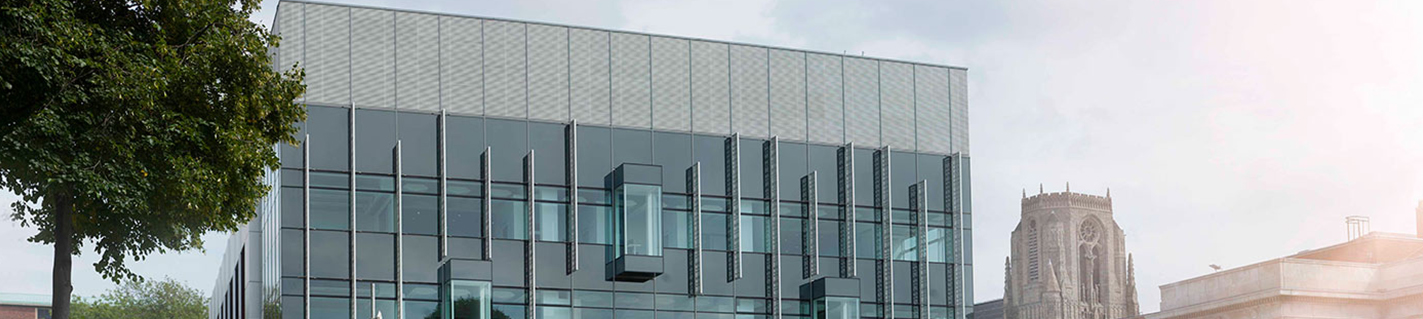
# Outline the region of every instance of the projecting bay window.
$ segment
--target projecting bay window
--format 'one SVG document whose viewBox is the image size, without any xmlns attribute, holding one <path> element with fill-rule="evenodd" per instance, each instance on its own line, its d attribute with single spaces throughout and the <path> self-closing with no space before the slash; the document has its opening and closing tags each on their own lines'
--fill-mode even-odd
<svg viewBox="0 0 1423 319">
<path fill-rule="evenodd" d="M 614 260 L 609 262 L 607 269 L 607 277 L 614 280 L 644 282 L 662 274 L 662 221 L 661 166 L 656 166 L 627 163 L 620 166 L 615 170 L 613 180 L 614 196 Z"/>
<path fill-rule="evenodd" d="M 849 278 L 823 277 L 812 282 L 805 284 L 810 292 L 813 306 L 812 319 L 844 319 L 857 318 L 861 317 L 860 306 L 860 300 L 858 294 L 860 285 L 858 279 Z"/>
</svg>

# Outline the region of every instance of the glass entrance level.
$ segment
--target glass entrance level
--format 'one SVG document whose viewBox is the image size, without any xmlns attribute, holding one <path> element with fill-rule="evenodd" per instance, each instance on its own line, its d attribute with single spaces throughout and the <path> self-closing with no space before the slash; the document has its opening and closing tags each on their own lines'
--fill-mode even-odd
<svg viewBox="0 0 1423 319">
<path fill-rule="evenodd" d="M 657 186 L 636 184 L 625 184 L 619 186 L 615 191 L 614 209 L 617 216 L 616 226 L 620 228 L 614 232 L 617 237 L 615 241 L 617 257 L 628 255 L 662 256 L 661 231 L 661 197 L 661 187 Z"/>
<path fill-rule="evenodd" d="M 826 297 L 814 300 L 814 306 L 813 319 L 843 319 L 858 318 L 860 314 L 859 301 L 857 298 L 842 297 Z"/>
<path fill-rule="evenodd" d="M 442 285 L 440 309 L 441 318 L 462 319 L 491 319 L 491 283 L 483 281 L 451 280 Z"/>
</svg>

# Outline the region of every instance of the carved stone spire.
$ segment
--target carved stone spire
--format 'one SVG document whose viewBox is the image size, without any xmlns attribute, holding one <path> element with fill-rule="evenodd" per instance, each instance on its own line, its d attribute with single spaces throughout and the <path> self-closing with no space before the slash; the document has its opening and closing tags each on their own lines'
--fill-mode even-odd
<svg viewBox="0 0 1423 319">
<path fill-rule="evenodd" d="M 1128 310 L 1130 315 L 1134 316 L 1140 313 L 1134 274 L 1134 260 L 1132 254 L 1128 254 L 1128 256 L 1126 300 L 1128 304 Z"/>
</svg>

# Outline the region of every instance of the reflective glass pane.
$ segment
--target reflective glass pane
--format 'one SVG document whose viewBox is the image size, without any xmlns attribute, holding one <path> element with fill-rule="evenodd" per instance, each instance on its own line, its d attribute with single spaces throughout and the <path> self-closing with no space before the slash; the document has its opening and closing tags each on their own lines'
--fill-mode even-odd
<svg viewBox="0 0 1423 319">
<path fill-rule="evenodd" d="M 574 306 L 579 307 L 601 307 L 610 308 L 614 306 L 613 301 L 613 293 L 600 291 L 574 291 Z"/>
<path fill-rule="evenodd" d="M 395 232 L 395 211 L 394 194 L 380 192 L 358 191 L 356 194 L 356 216 L 357 222 L 356 229 L 360 231 L 385 232 Z"/>
<path fill-rule="evenodd" d="M 768 235 L 769 228 L 767 224 L 768 217 L 764 216 L 741 215 L 741 227 L 740 244 L 742 251 L 749 252 L 770 252 Z"/>
<path fill-rule="evenodd" d="M 350 150 L 349 144 L 350 138 L 350 121 L 348 109 L 330 107 L 308 106 L 308 117 L 304 127 L 310 135 L 310 144 L 311 168 L 315 169 L 345 171 L 349 170 Z"/>
<path fill-rule="evenodd" d="M 662 166 L 664 192 L 683 193 L 687 192 L 687 170 L 692 166 L 692 140 L 691 135 L 679 133 L 656 132 L 653 137 L 654 141 L 653 164 Z"/>
<path fill-rule="evenodd" d="M 568 208 L 567 204 L 538 202 L 535 207 L 536 226 L 535 229 L 535 239 L 542 241 L 567 241 L 567 212 Z"/>
<path fill-rule="evenodd" d="M 694 156 L 696 161 L 701 163 L 701 173 L 700 171 L 702 193 L 706 195 L 714 195 L 725 196 L 727 193 L 725 172 L 726 168 L 726 149 L 725 145 L 726 137 L 696 135 L 694 139 Z"/>
<path fill-rule="evenodd" d="M 655 302 L 653 294 L 643 293 L 617 292 L 615 295 L 615 304 L 617 308 L 644 309 L 654 309 Z"/>
<path fill-rule="evenodd" d="M 820 256 L 840 256 L 841 248 L 840 233 L 843 222 L 831 220 L 819 220 L 819 232 L 818 247 Z"/>
<path fill-rule="evenodd" d="M 303 276 L 305 271 L 304 258 L 305 260 L 305 240 L 303 230 L 283 229 L 280 233 L 281 250 L 280 254 L 281 264 L 281 271 L 283 276 Z"/>
<path fill-rule="evenodd" d="M 392 111 L 368 109 L 356 109 L 356 127 L 355 131 L 356 139 L 356 171 L 363 172 L 393 174 L 394 170 L 394 150 L 396 139 L 396 113 Z"/>
<path fill-rule="evenodd" d="M 449 236 L 477 237 L 482 236 L 482 200 L 477 198 L 447 197 L 447 230 Z"/>
<path fill-rule="evenodd" d="M 917 261 L 917 240 L 915 236 L 915 230 L 914 226 L 896 225 L 892 227 L 892 234 L 893 256 L 894 260 L 913 261 Z"/>
<path fill-rule="evenodd" d="M 763 182 L 764 178 L 764 156 L 763 147 L 766 141 L 755 139 L 741 138 L 739 153 L 740 157 L 739 162 L 739 173 L 741 192 L 742 197 L 757 198 L 765 198 L 766 196 Z"/>
<path fill-rule="evenodd" d="M 437 176 L 438 147 L 437 116 L 432 114 L 413 113 L 401 112 L 398 116 L 399 139 L 401 144 L 402 152 L 401 157 L 402 173 L 408 175 Z"/>
<path fill-rule="evenodd" d="M 591 187 L 606 187 L 603 178 L 613 171 L 612 158 L 612 151 L 611 132 L 609 128 L 581 125 L 577 126 L 578 186 Z"/>
<path fill-rule="evenodd" d="M 312 297 L 310 301 L 310 314 L 312 319 L 326 319 L 349 318 L 351 315 L 350 311 L 351 307 L 349 298 Z"/>
<path fill-rule="evenodd" d="M 727 222 L 729 218 L 727 214 L 703 212 L 702 216 L 701 233 L 703 249 L 708 250 L 727 250 L 728 239 L 727 232 Z"/>
<path fill-rule="evenodd" d="M 449 180 L 446 182 L 447 194 L 450 196 L 478 197 L 483 196 L 482 191 L 482 182 L 468 181 Z"/>
<path fill-rule="evenodd" d="M 349 278 L 349 262 L 350 242 L 349 233 L 333 231 L 311 231 L 310 236 L 311 241 L 310 245 L 311 275 L 315 277 L 340 279 Z"/>
<path fill-rule="evenodd" d="M 567 170 L 566 140 L 566 126 L 561 124 L 531 122 L 528 129 L 530 146 L 535 155 L 535 182 L 543 184 L 567 185 L 567 180 L 566 174 Z"/>
<path fill-rule="evenodd" d="M 380 314 L 382 318 L 392 318 L 396 312 L 396 304 L 394 300 L 378 299 L 376 302 L 376 311 Z M 374 318 L 374 316 L 371 312 L 371 301 L 367 298 L 363 299 L 357 299 L 357 318 Z"/>
<path fill-rule="evenodd" d="M 568 202 L 568 188 L 563 186 L 536 186 L 534 193 L 535 200 L 544 201 L 549 201 Z"/>
<path fill-rule="evenodd" d="M 361 279 L 384 280 L 395 280 L 395 236 L 392 234 L 356 233 L 357 243 L 357 277 Z"/>
<path fill-rule="evenodd" d="M 578 199 L 579 203 L 594 204 L 611 205 L 612 201 L 611 195 L 608 191 L 599 189 L 578 189 Z"/>
<path fill-rule="evenodd" d="M 780 228 L 780 244 L 779 251 L 783 254 L 793 254 L 797 255 L 803 253 L 803 240 L 809 229 L 803 229 L 804 225 L 808 221 L 806 219 L 786 217 L 782 217 Z"/>
<path fill-rule="evenodd" d="M 778 146 L 778 151 L 779 195 L 782 200 L 792 200 L 799 201 L 804 200 L 801 195 L 801 179 L 809 174 L 806 150 L 806 145 L 801 143 L 796 143 L 781 141 Z M 823 178 L 826 176 L 817 176 L 817 178 Z"/>
<path fill-rule="evenodd" d="M 844 319 L 859 318 L 861 314 L 859 300 L 855 298 L 830 297 L 815 300 L 814 305 L 814 318 L 819 319 Z"/>
<path fill-rule="evenodd" d="M 438 237 L 428 236 L 404 235 L 403 239 L 402 256 L 402 265 L 404 280 L 409 281 L 428 282 L 432 283 L 438 281 L 439 254 Z"/>
<path fill-rule="evenodd" d="M 692 234 L 690 219 L 691 214 L 689 212 L 672 210 L 663 210 L 662 215 L 662 237 L 663 245 L 667 248 L 676 248 L 691 249 Z"/>
<path fill-rule="evenodd" d="M 493 225 L 492 234 L 494 238 L 507 239 L 528 239 L 526 227 L 527 223 L 526 212 L 527 203 L 523 201 L 499 200 L 493 200 L 491 204 L 492 211 L 492 223 Z"/>
<path fill-rule="evenodd" d="M 350 175 L 349 173 L 336 173 L 314 172 L 310 172 L 311 187 L 331 188 L 338 189 L 349 189 Z"/>
<path fill-rule="evenodd" d="M 405 177 L 401 179 L 402 187 L 401 192 L 407 194 L 423 194 L 438 195 L 438 181 L 434 179 L 410 177 Z"/>
<path fill-rule="evenodd" d="M 439 314 L 438 309 L 439 305 L 437 302 L 423 301 L 412 301 L 408 300 L 404 302 L 405 318 L 417 319 L 433 319 L 438 318 Z"/>
<path fill-rule="evenodd" d="M 891 153 L 891 174 L 892 178 L 891 185 L 892 206 L 895 208 L 910 208 L 909 199 L 909 191 L 910 187 L 918 182 L 917 174 L 916 155 L 912 153 L 893 151 Z"/>
<path fill-rule="evenodd" d="M 614 244 L 621 245 L 614 250 L 621 255 L 626 254 L 656 256 L 660 256 L 662 248 L 661 239 L 661 188 L 656 186 L 632 184 L 626 184 L 616 190 L 615 212 L 619 220 L 616 225 L 622 228 L 614 234 L 622 237 Z"/>
<path fill-rule="evenodd" d="M 612 129 L 613 162 L 611 166 L 615 168 L 623 163 L 652 164 L 652 137 L 650 131 L 644 130 L 618 129 Z"/>
<path fill-rule="evenodd" d="M 874 198 L 876 174 L 874 170 L 874 165 L 875 159 L 873 150 L 855 148 L 853 152 L 854 196 L 856 203 L 863 205 L 878 206 Z"/>
<path fill-rule="evenodd" d="M 613 219 L 612 208 L 607 206 L 579 205 L 579 242 L 583 243 L 602 244 L 611 244 L 613 240 L 612 229 L 613 231 Z"/>
<path fill-rule="evenodd" d="M 438 197 L 426 195 L 402 195 L 402 231 L 407 234 L 438 235 Z"/>
<path fill-rule="evenodd" d="M 480 157 L 485 148 L 484 137 L 483 119 L 477 117 L 449 116 L 444 123 L 447 125 L 445 142 L 449 144 L 445 146 L 447 168 L 446 173 L 453 178 L 477 179 L 482 178 L 480 170 L 481 163 Z"/>
<path fill-rule="evenodd" d="M 927 233 L 925 254 L 929 262 L 947 262 L 947 245 L 950 240 L 947 236 L 947 229 L 937 228 L 930 228 Z"/>
<path fill-rule="evenodd" d="M 750 214 L 765 215 L 769 214 L 769 204 L 766 200 L 744 199 L 740 203 L 741 209 L 741 213 L 746 214 Z"/>
<path fill-rule="evenodd" d="M 284 187 L 280 189 L 281 197 L 280 209 L 282 227 L 300 228 L 305 227 L 304 221 L 305 217 L 305 206 L 303 189 L 299 187 Z"/>
<path fill-rule="evenodd" d="M 492 306 L 492 318 L 526 318 L 526 309 L 524 305 L 497 304 Z"/>
<path fill-rule="evenodd" d="M 355 186 L 357 190 L 367 190 L 378 191 L 393 192 L 395 188 L 395 181 L 393 176 L 369 175 L 362 174 L 360 175 L 356 175 Z"/>
<path fill-rule="evenodd" d="M 881 225 L 872 223 L 858 222 L 856 225 L 856 253 L 858 258 L 873 258 L 875 259 L 882 258 L 880 241 L 881 237 L 880 232 Z"/>
<path fill-rule="evenodd" d="M 518 199 L 520 200 L 527 199 L 526 189 L 526 185 L 520 184 L 498 183 L 492 183 L 490 191 L 490 196 L 499 199 Z"/>
<path fill-rule="evenodd" d="M 454 280 L 446 284 L 446 287 L 441 299 L 444 304 L 441 311 L 445 313 L 444 318 L 466 319 L 485 319 L 490 318 L 491 298 L 491 288 L 489 282 Z"/>
<path fill-rule="evenodd" d="M 527 122 L 519 121 L 492 119 L 486 119 L 487 133 L 494 137 L 487 140 L 492 154 L 491 170 L 492 180 L 508 182 L 524 182 L 524 177 L 523 161 L 529 150 L 527 143 Z"/>
<path fill-rule="evenodd" d="M 350 202 L 350 195 L 349 191 L 330 190 L 320 189 L 311 189 L 310 192 L 311 197 L 310 208 L 311 227 L 315 229 L 344 230 L 349 230 Z"/>
<path fill-rule="evenodd" d="M 482 240 L 475 238 L 453 237 L 448 237 L 448 242 L 449 256 L 453 258 L 478 259 L 482 258 L 483 250 Z"/>
</svg>

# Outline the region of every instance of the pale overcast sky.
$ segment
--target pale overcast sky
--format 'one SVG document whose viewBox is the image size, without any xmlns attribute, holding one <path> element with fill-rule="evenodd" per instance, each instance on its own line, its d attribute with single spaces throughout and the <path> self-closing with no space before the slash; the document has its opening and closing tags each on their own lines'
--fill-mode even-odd
<svg viewBox="0 0 1423 319">
<path fill-rule="evenodd" d="M 1344 216 L 1369 215 L 1376 231 L 1414 233 L 1414 208 L 1423 197 L 1423 23 L 1423 2 L 1413 1 L 943 1 L 714 1 L 679 3 L 667 1 L 524 1 L 501 3 L 460 0 L 339 0 L 345 3 L 516 19 L 755 43 L 962 66 L 969 69 L 973 169 L 975 282 L 977 302 L 999 298 L 1003 290 L 1003 267 L 1010 232 L 1018 222 L 1020 193 L 1044 183 L 1048 191 L 1061 191 L 1071 181 L 1074 191 L 1099 194 L 1112 187 L 1117 221 L 1127 234 L 1127 251 L 1134 253 L 1143 313 L 1158 310 L 1160 285 L 1209 273 L 1208 264 L 1236 267 L 1344 241 Z M 0 263 L 0 281 L 12 292 L 49 293 L 50 248 L 23 242 L 34 231 L 0 221 L 0 249 L 10 262 Z M 206 253 L 166 254 L 133 265 L 142 276 L 173 276 L 207 292 L 213 286 L 226 235 L 211 234 Z M 93 252 L 75 260 L 76 293 L 93 296 L 112 286 L 92 273 Z M 253 18 L 269 24 L 275 1 L 264 1 L 263 15 Z"/>
</svg>

